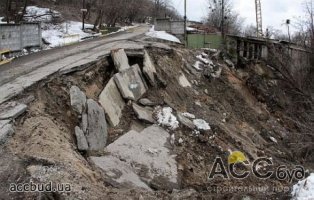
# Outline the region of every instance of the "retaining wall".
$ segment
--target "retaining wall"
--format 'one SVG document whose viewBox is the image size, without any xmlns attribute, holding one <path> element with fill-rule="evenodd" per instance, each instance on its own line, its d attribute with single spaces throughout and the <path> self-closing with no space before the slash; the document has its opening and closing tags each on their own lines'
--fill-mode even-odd
<svg viewBox="0 0 314 200">
<path fill-rule="evenodd" d="M 0 50 L 3 49 L 8 49 L 11 51 L 20 51 L 24 49 L 24 48 L 33 47 L 41 47 L 42 43 L 42 40 L 41 27 L 39 23 L 24 23 L 22 24 L 0 24 Z"/>
</svg>

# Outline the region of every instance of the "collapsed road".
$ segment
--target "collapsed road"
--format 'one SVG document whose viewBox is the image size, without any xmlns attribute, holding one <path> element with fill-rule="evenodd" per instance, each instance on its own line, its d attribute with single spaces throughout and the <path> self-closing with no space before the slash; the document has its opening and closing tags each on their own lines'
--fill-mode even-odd
<svg viewBox="0 0 314 200">
<path fill-rule="evenodd" d="M 36 65 L 36 54 L 19 59 L 11 67 L 5 66 L 3 83 L 0 88 L 0 196 L 5 199 L 244 199 L 293 198 L 292 187 L 297 180 L 279 180 L 274 176 L 264 179 L 260 179 L 252 174 L 245 179 L 222 178 L 208 179 L 216 157 L 220 157 L 226 163 L 231 153 L 241 151 L 245 156 L 247 161 L 253 161 L 261 157 L 269 158 L 275 163 L 272 169 L 283 165 L 292 170 L 296 165 L 304 165 L 306 177 L 314 170 L 313 145 L 307 142 L 313 140 L 313 134 L 305 134 L 314 127 L 308 117 L 313 117 L 313 102 L 298 94 L 292 93 L 292 89 L 276 70 L 262 62 L 253 62 L 240 69 L 236 69 L 231 61 L 226 62 L 220 51 L 210 49 L 190 50 L 178 45 L 148 41 L 141 35 L 149 28 L 141 27 L 131 32 L 111 38 L 121 40 L 108 43 L 107 39 L 92 41 L 51 51 L 51 58 L 45 58 Z M 32 183 L 38 186 L 51 183 L 53 188 L 62 185 L 64 190 L 33 192 L 16 192 L 15 185 Z M 232 188 L 236 186 L 246 188 L 253 186 L 267 189 L 261 192 L 254 190 L 222 190 L 218 188 Z M 34 68 L 23 69 L 18 62 L 25 62 L 25 67 L 34 64 Z M 245 170 L 250 166 L 240 165 L 238 170 Z M 60 54 L 66 54 L 61 60 L 57 59 Z M 258 170 L 269 170 L 263 165 Z M 16 70 L 18 75 L 8 75 Z M 278 190 L 281 188 L 290 188 L 291 190 Z M 23 70 L 28 71 L 21 76 Z"/>
</svg>

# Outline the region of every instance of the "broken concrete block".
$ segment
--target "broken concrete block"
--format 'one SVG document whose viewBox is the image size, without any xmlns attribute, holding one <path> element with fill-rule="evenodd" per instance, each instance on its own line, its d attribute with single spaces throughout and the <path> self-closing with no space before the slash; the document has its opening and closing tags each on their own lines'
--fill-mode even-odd
<svg viewBox="0 0 314 200">
<path fill-rule="evenodd" d="M 122 136 L 114 142 L 107 146 L 106 150 L 109 154 L 108 156 L 100 157 L 91 157 L 91 160 L 115 181 L 124 184 L 131 184 L 137 187 L 147 188 L 146 185 L 167 185 L 168 189 L 178 188 L 178 179 L 177 164 L 175 159 L 175 155 L 171 154 L 171 153 L 167 146 L 168 141 L 170 134 L 160 127 L 154 125 L 145 129 L 140 133 L 134 131 L 130 131 Z"/>
<path fill-rule="evenodd" d="M 85 114 L 82 114 L 81 128 L 84 133 L 88 132 L 87 131 L 88 125 L 88 119 L 87 114 L 83 113 Z"/>
<path fill-rule="evenodd" d="M 229 66 L 227 67 L 234 68 L 234 65 L 232 61 L 228 59 L 223 60 L 225 61 L 225 63 Z"/>
<path fill-rule="evenodd" d="M 196 127 L 192 121 L 184 116 L 182 113 L 178 113 L 178 121 L 184 125 L 185 126 L 193 130 L 196 128 Z"/>
<path fill-rule="evenodd" d="M 112 50 L 111 53 L 112 58 L 114 62 L 114 64 L 116 68 L 119 72 L 121 72 L 130 68 L 129 61 L 128 63 L 128 58 L 124 50 L 125 49 L 118 49 L 116 50 Z"/>
<path fill-rule="evenodd" d="M 155 78 L 155 76 L 157 73 L 156 69 L 148 53 L 146 52 L 148 51 L 144 51 L 144 62 L 143 73 L 149 81 L 150 85 L 156 87 L 157 85 Z"/>
<path fill-rule="evenodd" d="M 150 110 L 140 106 L 134 103 L 133 103 L 132 107 L 138 118 L 139 119 L 145 122 L 150 123 L 154 123 L 153 115 L 153 111 Z"/>
<path fill-rule="evenodd" d="M 1 128 L 0 131 L 0 144 L 2 144 L 6 143 L 6 142 L 10 136 L 12 136 L 14 134 L 14 130 L 12 125 L 11 124 L 7 124 Z"/>
<path fill-rule="evenodd" d="M 86 102 L 86 97 L 85 93 L 80 90 L 77 86 L 72 86 L 70 90 L 70 95 L 71 105 L 74 111 L 75 110 L 78 114 L 82 114 L 85 108 Z"/>
<path fill-rule="evenodd" d="M 124 188 L 132 188 L 136 187 L 143 188 L 149 190 L 151 190 L 147 184 L 143 182 L 128 163 L 122 161 L 118 158 L 117 158 L 110 155 L 109 156 L 97 157 L 90 157 L 91 162 L 92 162 L 97 166 L 104 171 L 106 175 L 110 177 L 112 181 L 117 183 L 113 185 L 119 184 L 123 185 Z"/>
<path fill-rule="evenodd" d="M 97 104 L 94 100 L 88 98 L 87 103 L 88 123 L 88 129 L 86 134 L 86 138 L 89 146 L 89 150 L 94 150 L 96 151 L 103 150 L 106 144 L 107 140 L 107 125 L 103 108 Z"/>
<path fill-rule="evenodd" d="M 11 122 L 11 120 L 0 120 L 0 129 Z"/>
<path fill-rule="evenodd" d="M 153 106 L 157 105 L 157 104 L 146 98 L 143 98 L 139 100 L 139 103 L 144 106 Z"/>
<path fill-rule="evenodd" d="M 11 102 L 1 105 L 0 110 L 0 120 L 15 119 L 25 112 L 27 108 L 27 105 L 23 104 L 20 104 L 16 102 Z"/>
<path fill-rule="evenodd" d="M 104 109 L 108 117 L 109 122 L 113 127 L 118 125 L 120 123 L 120 119 L 122 114 L 122 112 L 125 106 L 125 103 L 115 83 L 114 78 L 111 78 L 105 88 L 102 92 L 99 97 L 99 101 L 102 106 Z"/>
<path fill-rule="evenodd" d="M 183 73 L 182 72 L 178 80 L 180 85 L 183 87 L 192 87 L 192 85 L 191 84 Z"/>
<path fill-rule="evenodd" d="M 117 74 L 114 77 L 115 82 L 120 92 L 125 99 L 127 99 L 137 101 L 146 91 L 146 86 L 142 76 L 142 74 L 138 65 L 133 65 L 132 67 Z"/>
<path fill-rule="evenodd" d="M 82 130 L 77 126 L 76 128 L 75 126 L 75 133 L 77 142 L 77 146 L 79 150 L 84 151 L 88 150 L 88 144 L 85 136 Z"/>
</svg>

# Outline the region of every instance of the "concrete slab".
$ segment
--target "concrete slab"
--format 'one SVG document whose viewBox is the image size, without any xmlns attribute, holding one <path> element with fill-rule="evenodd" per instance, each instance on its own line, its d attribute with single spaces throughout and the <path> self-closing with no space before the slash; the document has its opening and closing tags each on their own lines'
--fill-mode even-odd
<svg viewBox="0 0 314 200">
<path fill-rule="evenodd" d="M 179 122 L 185 126 L 191 129 L 192 130 L 194 130 L 196 127 L 192 121 L 184 116 L 182 113 L 178 113 L 177 115 L 178 119 Z"/>
<path fill-rule="evenodd" d="M 5 142 L 9 139 L 8 138 L 14 134 L 14 130 L 12 125 L 10 124 L 8 124 L 4 126 L 0 129 L 0 144 L 2 144 L 7 143 Z"/>
<path fill-rule="evenodd" d="M 177 177 L 178 179 L 177 165 L 174 154 L 173 156 L 167 146 L 166 148 L 170 134 L 162 128 L 158 126 L 154 125 L 145 129 L 140 133 L 135 131 L 131 131 L 122 136 L 117 140 L 113 143 L 109 145 L 106 149 L 112 156 L 119 158 L 131 166 L 133 171 L 142 176 L 147 177 L 146 182 L 152 183 L 158 179 L 162 179 L 164 184 L 169 186 L 168 190 L 169 189 L 178 187 Z M 144 175 L 143 172 L 147 172 Z"/>
<path fill-rule="evenodd" d="M 78 127 L 75 127 L 75 133 L 77 142 L 77 146 L 79 150 L 84 151 L 88 150 L 88 144 L 85 136 L 83 132 L 80 128 L 81 127 L 76 126 Z"/>
<path fill-rule="evenodd" d="M 157 73 L 156 69 L 147 51 L 144 51 L 144 60 L 143 73 L 149 81 L 150 85 L 154 87 L 158 86 L 157 85 L 156 82 L 155 77 Z"/>
<path fill-rule="evenodd" d="M 3 127 L 11 122 L 11 120 L 0 120 L 0 129 L 3 128 Z"/>
<path fill-rule="evenodd" d="M 139 103 L 144 106 L 155 106 L 158 104 L 156 103 L 155 103 L 150 100 L 146 98 L 143 98 L 139 100 Z"/>
<path fill-rule="evenodd" d="M 125 103 L 115 83 L 114 78 L 111 78 L 109 82 L 107 84 L 105 88 L 102 92 L 99 97 L 99 101 L 108 117 L 108 120 L 111 126 L 116 126 L 120 123 L 120 119 L 122 114 L 122 112 L 125 106 Z"/>
<path fill-rule="evenodd" d="M 153 111 L 150 110 L 145 108 L 146 107 L 142 107 L 134 103 L 133 102 L 132 108 L 133 106 L 133 109 L 137 116 L 139 120 L 141 120 L 145 122 L 153 124 L 155 120 L 153 118 Z"/>
<path fill-rule="evenodd" d="M 86 138 L 88 143 L 89 149 L 89 150 L 94 151 L 100 151 L 104 150 L 105 145 L 106 145 L 108 133 L 107 130 L 107 125 L 103 108 L 97 104 L 94 100 L 88 98 L 87 103 L 88 124 L 88 130 L 86 134 Z"/>
<path fill-rule="evenodd" d="M 22 104 L 15 102 L 9 102 L 0 106 L 0 120 L 15 119 L 25 112 L 27 108 L 28 107 L 24 104 Z"/>
<path fill-rule="evenodd" d="M 183 73 L 181 73 L 181 75 L 179 77 L 178 81 L 181 86 L 186 88 L 187 87 L 192 87 L 192 85 L 191 84 Z"/>
<path fill-rule="evenodd" d="M 137 64 L 132 66 L 132 67 L 117 74 L 114 77 L 115 82 L 123 98 L 136 101 L 141 98 L 141 97 L 146 91 L 146 86 L 139 66 Z"/>
<path fill-rule="evenodd" d="M 110 155 L 109 156 L 99 157 L 90 157 L 91 162 L 92 162 L 97 166 L 104 171 L 107 176 L 110 177 L 111 180 L 117 184 L 117 183 L 125 188 L 132 188 L 136 187 L 143 188 L 149 190 L 151 190 L 147 184 L 142 181 L 138 175 L 137 175 L 129 164 L 120 160 L 120 159 Z"/>
<path fill-rule="evenodd" d="M 85 93 L 80 90 L 77 86 L 72 86 L 70 90 L 70 97 L 71 105 L 74 111 L 75 110 L 78 114 L 82 114 L 85 109 L 86 105 L 86 97 Z"/>
<path fill-rule="evenodd" d="M 128 63 L 128 58 L 124 50 L 125 49 L 115 49 L 117 50 L 112 50 L 111 53 L 112 58 L 114 62 L 114 64 L 116 68 L 119 72 L 121 72 L 130 68 L 129 61 Z"/>
</svg>

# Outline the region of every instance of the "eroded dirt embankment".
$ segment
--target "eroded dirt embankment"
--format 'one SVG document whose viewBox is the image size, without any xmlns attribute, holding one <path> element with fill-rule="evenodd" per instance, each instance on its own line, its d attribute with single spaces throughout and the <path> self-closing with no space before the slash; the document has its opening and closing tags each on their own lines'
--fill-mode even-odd
<svg viewBox="0 0 314 200">
<path fill-rule="evenodd" d="M 234 70 L 229 68 L 209 51 L 207 56 L 213 60 L 214 69 L 209 75 L 193 67 L 197 56 L 203 52 L 178 49 L 148 48 L 148 52 L 156 68 L 157 87 L 150 87 L 141 98 L 146 98 L 155 103 L 149 110 L 153 110 L 157 107 L 171 107 L 175 116 L 188 112 L 209 123 L 211 129 L 204 131 L 189 128 L 181 123 L 175 130 L 163 127 L 171 136 L 167 145 L 171 154 L 176 155 L 178 178 L 178 188 L 173 190 L 166 180 L 147 180 L 145 168 L 139 165 L 140 171 L 136 174 L 152 189 L 148 192 L 142 189 L 131 187 L 127 184 L 120 184 L 89 160 L 89 156 L 106 156 L 106 151 L 98 152 L 78 151 L 74 130 L 81 122 L 80 116 L 72 109 L 70 99 L 70 87 L 76 85 L 86 94 L 87 98 L 98 102 L 99 96 L 112 76 L 117 72 L 110 56 L 96 66 L 92 66 L 83 71 L 61 76 L 53 76 L 30 89 L 16 100 L 20 100 L 30 95 L 35 97 L 29 104 L 26 114 L 15 121 L 16 131 L 5 147 L 1 163 L 11 175 L 8 180 L 2 172 L 1 181 L 22 182 L 34 181 L 40 183 L 70 183 L 72 191 L 68 193 L 38 193 L 10 194 L 4 190 L 0 191 L 6 197 L 29 198 L 40 197 L 49 199 L 126 199 L 210 199 L 240 199 L 246 196 L 254 198 L 286 198 L 290 196 L 289 192 L 269 192 L 264 193 L 248 192 L 227 192 L 218 194 L 208 189 L 215 186 L 270 186 L 292 186 L 288 181 L 279 181 L 272 177 L 267 180 L 261 180 L 251 176 L 244 181 L 235 179 L 227 180 L 220 179 L 208 180 L 208 176 L 217 155 L 227 161 L 230 151 L 242 151 L 251 160 L 261 157 L 271 157 L 276 166 L 283 164 L 292 167 L 299 164 L 313 172 L 313 138 L 313 105 L 313 101 L 304 101 L 303 97 L 292 93 L 290 87 L 270 68 L 263 64 L 252 64 L 243 69 Z M 119 125 L 115 127 L 108 125 L 108 146 L 132 129 L 140 132 L 151 124 L 138 119 L 130 100 L 125 100 L 126 106 L 123 110 Z M 138 63 L 143 70 L 143 57 L 129 57 L 130 66 Z M 291 109 L 297 105 L 298 116 L 294 115 L 296 109 Z M 180 81 L 183 74 L 188 81 Z M 296 98 L 301 99 L 302 103 L 295 102 Z M 154 112 L 154 119 L 158 121 Z"/>
</svg>

